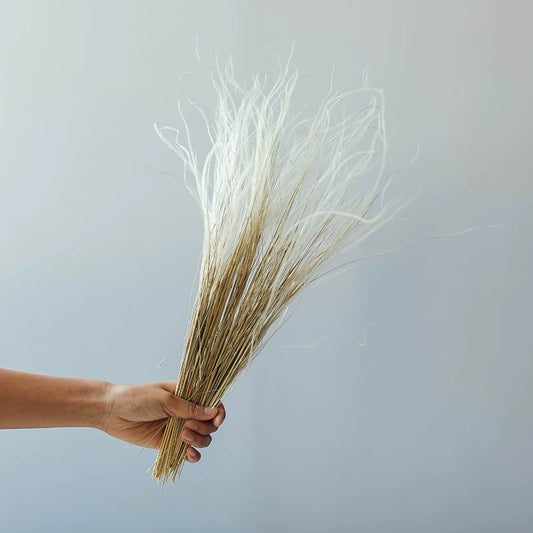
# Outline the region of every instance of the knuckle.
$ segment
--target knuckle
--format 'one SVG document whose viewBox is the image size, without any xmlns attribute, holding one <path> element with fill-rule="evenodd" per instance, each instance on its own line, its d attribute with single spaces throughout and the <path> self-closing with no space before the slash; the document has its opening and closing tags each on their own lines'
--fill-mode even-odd
<svg viewBox="0 0 533 533">
<path fill-rule="evenodd" d="M 187 429 L 201 433 L 202 429 L 202 425 L 199 423 L 195 421 L 187 420 L 185 424 L 185 428 Z"/>
<path fill-rule="evenodd" d="M 195 446 L 199 448 L 204 448 L 208 446 L 211 442 L 211 438 L 209 435 L 205 436 L 203 436 L 197 435 L 192 443 Z"/>
<path fill-rule="evenodd" d="M 190 462 L 197 462 L 200 460 L 201 456 L 200 452 L 197 450 L 193 448 L 189 448 L 189 450 L 187 454 L 187 456 Z"/>
<path fill-rule="evenodd" d="M 198 409 L 199 409 L 197 405 L 193 403 L 189 402 L 187 402 L 187 411 L 190 416 L 193 417 L 198 413 Z"/>
<path fill-rule="evenodd" d="M 203 435 L 208 435 L 213 432 L 218 428 L 211 423 L 204 423 L 199 426 L 199 431 L 197 431 Z"/>
</svg>

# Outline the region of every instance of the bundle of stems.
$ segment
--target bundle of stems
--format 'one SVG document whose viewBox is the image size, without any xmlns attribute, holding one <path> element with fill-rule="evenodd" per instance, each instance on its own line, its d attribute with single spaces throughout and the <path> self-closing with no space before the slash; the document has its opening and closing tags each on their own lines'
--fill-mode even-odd
<svg viewBox="0 0 533 533">
<path fill-rule="evenodd" d="M 223 67 L 218 64 L 209 71 L 218 102 L 214 118 L 210 119 L 196 106 L 204 120 L 211 145 L 203 163 L 199 166 L 185 115 L 178 104 L 178 110 L 184 126 L 184 141 L 176 128 L 155 128 L 160 137 L 179 157 L 183 163 L 185 184 L 200 206 L 204 224 L 204 239 L 197 295 L 192 311 L 175 394 L 199 405 L 217 406 L 230 386 L 261 350 L 282 323 L 288 306 L 301 291 L 325 273 L 332 258 L 366 238 L 394 216 L 404 206 L 396 200 L 384 202 L 384 194 L 394 174 L 386 171 L 387 141 L 382 90 L 369 87 L 365 72 L 362 88 L 347 92 L 333 92 L 331 87 L 309 118 L 302 118 L 303 108 L 293 116 L 290 104 L 299 76 L 291 61 L 279 65 L 279 72 L 269 89 L 265 78 L 256 75 L 246 88 L 236 80 L 231 59 Z M 159 482 L 174 481 L 181 470 L 188 446 L 180 437 L 185 420 L 169 418 L 152 474 Z M 350 99 L 361 96 L 369 99 L 363 107 L 350 112 Z"/>
</svg>

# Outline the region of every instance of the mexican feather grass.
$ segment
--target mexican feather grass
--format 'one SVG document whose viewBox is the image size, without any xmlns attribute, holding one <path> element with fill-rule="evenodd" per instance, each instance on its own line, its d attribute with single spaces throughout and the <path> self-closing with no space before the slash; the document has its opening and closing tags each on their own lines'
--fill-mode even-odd
<svg viewBox="0 0 533 533">
<path fill-rule="evenodd" d="M 388 221 L 404 206 L 397 200 L 385 200 L 385 192 L 394 174 L 386 171 L 388 141 L 384 119 L 384 102 L 382 90 L 369 87 L 367 72 L 363 76 L 363 88 L 347 92 L 333 92 L 331 87 L 309 118 L 302 118 L 303 109 L 294 115 L 291 104 L 299 76 L 290 59 L 281 65 L 273 83 L 267 86 L 266 77 L 255 76 L 247 86 L 237 82 L 231 59 L 223 66 L 218 65 L 208 70 L 218 101 L 214 118 L 209 119 L 197 105 L 210 138 L 210 149 L 200 166 L 184 113 L 178 105 L 184 133 L 172 128 L 156 128 L 158 135 L 177 155 L 183 164 L 185 184 L 197 202 L 203 215 L 204 237 L 197 296 L 192 311 L 175 394 L 199 405 L 217 406 L 230 386 L 261 350 L 282 322 L 289 305 L 301 291 L 331 268 L 331 260 L 352 246 L 362 241 Z M 182 468 L 188 445 L 179 439 L 185 420 L 169 418 L 151 477 L 161 482 L 174 481 Z M 352 99 L 363 97 L 366 105 L 352 111 Z"/>
</svg>

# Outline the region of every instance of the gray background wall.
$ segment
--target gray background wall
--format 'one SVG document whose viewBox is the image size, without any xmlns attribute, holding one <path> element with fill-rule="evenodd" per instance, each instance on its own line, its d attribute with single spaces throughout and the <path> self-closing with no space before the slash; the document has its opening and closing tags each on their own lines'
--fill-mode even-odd
<svg viewBox="0 0 533 533">
<path fill-rule="evenodd" d="M 181 183 L 147 168 L 178 171 L 177 160 L 154 135 L 152 123 L 177 125 L 175 106 L 181 90 L 212 106 L 213 100 L 205 79 L 192 76 L 178 83 L 178 74 L 196 68 L 195 36 L 206 61 L 232 53 L 241 78 L 274 66 L 268 44 L 284 58 L 295 40 L 295 62 L 308 86 L 322 91 L 335 61 L 337 87 L 358 87 L 362 68 L 373 63 L 372 82 L 385 87 L 389 127 L 402 123 L 393 141 L 393 164 L 409 159 L 420 142 L 420 158 L 400 175 L 393 192 L 409 197 L 423 183 L 423 193 L 401 221 L 387 227 L 354 255 L 369 255 L 432 234 L 458 231 L 479 224 L 509 224 L 503 228 L 478 230 L 456 238 L 427 241 L 364 264 L 311 289 L 272 346 L 308 344 L 330 334 L 326 340 L 307 349 L 281 348 L 265 352 L 226 400 L 228 419 L 199 464 L 187 466 L 179 483 L 160 492 L 146 473 L 155 457 L 92 429 L 49 429 L 0 432 L 0 521 L 2 531 L 347 532 L 529 532 L 532 524 L 533 463 L 531 283 L 532 251 L 531 118 L 531 2 L 475 1 L 246 2 L 237 0 L 212 2 L 1 2 L 0 28 L 0 366 L 24 371 L 132 383 L 176 378 L 178 355 L 157 369 L 162 356 L 184 341 L 189 297 L 201 246 L 200 217 Z"/>
</svg>

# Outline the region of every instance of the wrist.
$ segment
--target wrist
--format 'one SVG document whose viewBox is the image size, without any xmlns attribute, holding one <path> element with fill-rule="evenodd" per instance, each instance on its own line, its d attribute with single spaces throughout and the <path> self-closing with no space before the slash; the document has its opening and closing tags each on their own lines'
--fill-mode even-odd
<svg viewBox="0 0 533 533">
<path fill-rule="evenodd" d="M 96 381 L 94 384 L 93 407 L 92 411 L 89 417 L 89 426 L 98 429 L 105 431 L 112 411 L 114 400 L 112 392 L 114 385 L 113 383 L 102 381 Z"/>
</svg>

